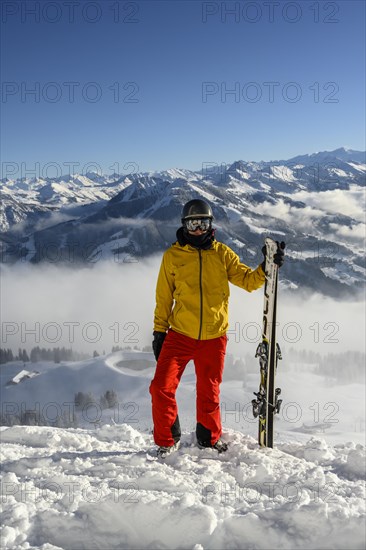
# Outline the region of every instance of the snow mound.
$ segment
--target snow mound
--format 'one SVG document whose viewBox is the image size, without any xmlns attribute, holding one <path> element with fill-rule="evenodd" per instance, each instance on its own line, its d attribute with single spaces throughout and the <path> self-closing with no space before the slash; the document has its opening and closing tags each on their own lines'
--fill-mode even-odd
<svg viewBox="0 0 366 550">
<path fill-rule="evenodd" d="M 352 539 L 352 549 L 364 548 L 365 448 L 352 443 L 330 447 L 322 440 L 314 438 L 305 443 L 282 443 L 275 449 L 259 449 L 256 440 L 232 430 L 225 432 L 223 438 L 230 443 L 229 450 L 221 455 L 210 449 L 199 450 L 195 445 L 194 433 L 183 433 L 181 449 L 162 462 L 157 459 L 151 435 L 141 432 L 124 423 L 92 430 L 55 428 L 34 426 L 17 426 L 1 429 L 3 473 L 2 478 L 2 549 L 141 549 L 149 548 L 172 549 L 253 549 L 281 548 L 288 549 L 347 548 Z"/>
</svg>

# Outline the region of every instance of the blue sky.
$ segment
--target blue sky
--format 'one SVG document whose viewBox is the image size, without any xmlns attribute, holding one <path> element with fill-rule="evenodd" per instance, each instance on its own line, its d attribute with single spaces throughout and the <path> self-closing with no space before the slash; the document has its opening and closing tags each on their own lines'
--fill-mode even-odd
<svg viewBox="0 0 366 550">
<path fill-rule="evenodd" d="M 2 176 L 29 175 L 34 171 L 51 176 L 68 172 L 70 163 L 79 163 L 75 171 L 83 171 L 87 163 L 94 163 L 108 173 L 129 171 L 128 164 L 141 171 L 177 167 L 200 169 L 203 163 L 225 163 L 237 160 L 262 160 L 285 159 L 299 154 L 344 147 L 365 150 L 365 58 L 365 5 L 363 1 L 231 2 L 79 1 L 71 8 L 67 2 L 28 2 L 4 2 L 2 8 Z"/>
</svg>

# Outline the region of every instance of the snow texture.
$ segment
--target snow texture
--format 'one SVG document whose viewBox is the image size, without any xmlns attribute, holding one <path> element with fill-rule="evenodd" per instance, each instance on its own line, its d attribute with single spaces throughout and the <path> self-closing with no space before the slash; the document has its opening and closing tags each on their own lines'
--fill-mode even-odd
<svg viewBox="0 0 366 550">
<path fill-rule="evenodd" d="M 324 549 L 364 548 L 364 449 L 359 445 L 348 444 L 331 447 L 319 439 L 311 439 L 305 444 L 282 444 L 275 450 L 259 449 L 254 439 L 231 430 L 225 433 L 225 439 L 231 443 L 228 452 L 221 455 L 210 449 L 200 450 L 194 445 L 194 433 L 184 433 L 181 449 L 161 462 L 155 457 L 152 437 L 125 425 L 104 426 L 97 430 L 63 429 L 33 426 L 19 426 L 2 429 L 3 474 L 2 483 L 3 516 L 2 549 L 25 548 L 101 549 L 134 548 L 240 549 L 297 548 Z"/>
<path fill-rule="evenodd" d="M 29 402 L 43 398 L 43 403 L 54 398 L 58 390 L 60 400 L 69 400 L 80 387 L 76 381 L 90 381 L 89 389 L 104 391 L 106 379 L 123 397 L 139 404 L 139 424 L 115 423 L 110 414 L 97 427 L 67 429 L 45 426 L 14 426 L 1 428 L 2 549 L 78 550 L 83 549 L 258 549 L 363 549 L 365 542 L 365 448 L 358 442 L 345 442 L 346 432 L 338 436 L 336 444 L 331 444 L 327 434 L 311 436 L 298 430 L 276 435 L 276 449 L 260 449 L 255 438 L 247 433 L 248 424 L 233 429 L 224 424 L 223 439 L 229 443 L 229 451 L 220 455 L 213 449 L 197 449 L 194 430 L 183 430 L 182 447 L 163 461 L 158 460 L 151 432 L 148 386 L 154 369 L 132 370 L 121 365 L 121 359 L 127 360 L 128 354 L 120 352 L 106 357 L 67 365 L 33 364 L 40 375 L 16 385 L 5 387 L 8 374 L 16 368 L 11 363 L 2 366 L 3 402 Z M 192 427 L 187 420 L 187 411 L 194 403 L 194 375 L 187 372 L 178 391 L 182 425 Z M 223 383 L 223 399 L 236 403 L 244 389 L 237 380 Z M 141 361 L 153 358 L 150 353 L 135 353 L 135 360 Z M 356 386 L 352 384 L 352 394 L 357 395 Z"/>
</svg>

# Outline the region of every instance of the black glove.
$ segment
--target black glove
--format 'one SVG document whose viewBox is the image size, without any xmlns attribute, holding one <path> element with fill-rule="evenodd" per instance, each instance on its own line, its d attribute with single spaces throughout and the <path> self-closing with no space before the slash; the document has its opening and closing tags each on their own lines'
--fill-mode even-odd
<svg viewBox="0 0 366 550">
<path fill-rule="evenodd" d="M 277 240 L 276 242 L 277 244 L 277 250 L 275 254 L 274 255 L 274 262 L 279 268 L 283 265 L 285 257 L 284 251 L 285 247 L 286 246 L 284 241 L 283 240 L 280 244 Z M 266 248 L 265 244 L 262 248 L 262 252 L 264 256 L 264 261 L 262 265 L 263 270 L 265 270 L 266 253 Z"/>
<path fill-rule="evenodd" d="M 285 259 L 285 255 L 284 250 L 286 245 L 284 241 L 280 241 L 282 242 L 280 243 L 276 240 L 277 246 L 277 250 L 275 254 L 274 255 L 274 263 L 280 268 L 284 263 Z"/>
<path fill-rule="evenodd" d="M 167 333 L 163 332 L 154 331 L 153 334 L 154 338 L 152 344 L 153 352 L 156 360 L 157 362 Z"/>
</svg>

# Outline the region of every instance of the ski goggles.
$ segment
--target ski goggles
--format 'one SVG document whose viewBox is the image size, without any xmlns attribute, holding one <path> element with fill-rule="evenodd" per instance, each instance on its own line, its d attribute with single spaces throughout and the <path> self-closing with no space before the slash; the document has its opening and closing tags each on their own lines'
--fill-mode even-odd
<svg viewBox="0 0 366 550">
<path fill-rule="evenodd" d="M 206 231 L 210 229 L 211 227 L 211 222 L 212 222 L 211 218 L 200 218 L 198 219 L 188 219 L 184 220 L 184 224 L 187 230 L 190 231 L 194 232 L 199 229 L 199 230 Z"/>
</svg>

